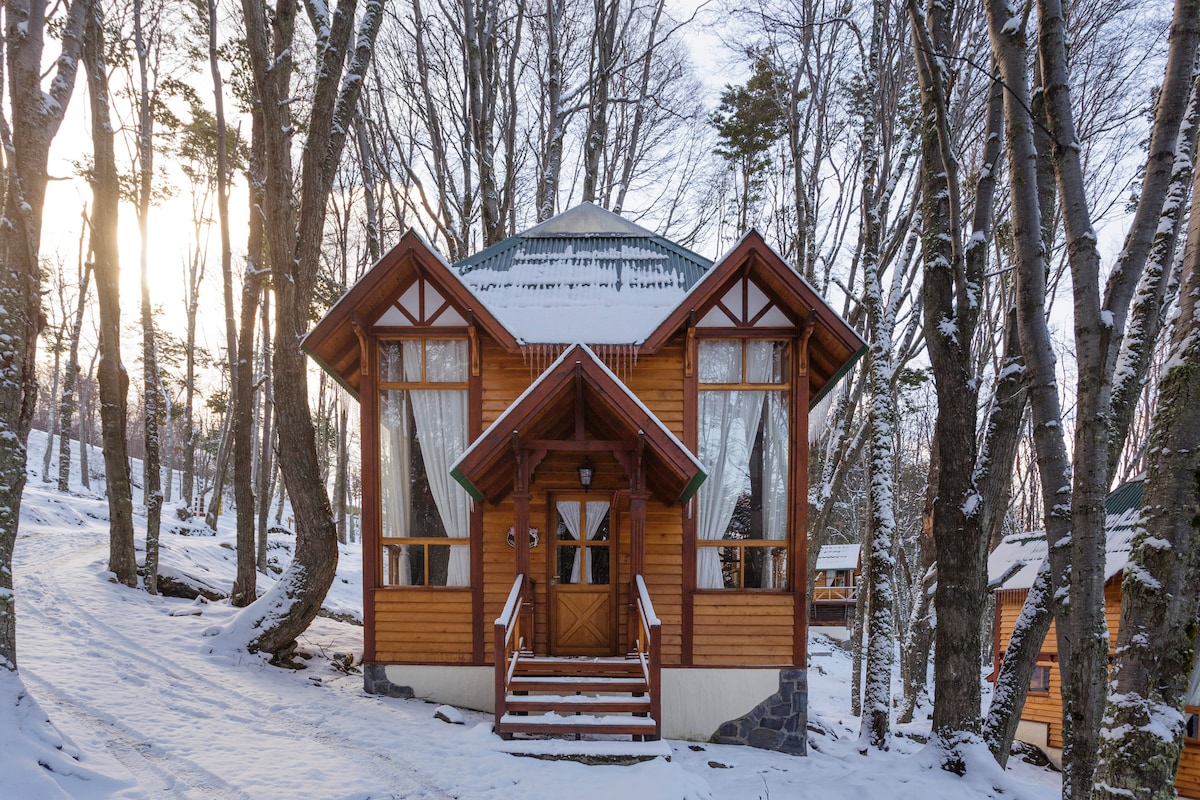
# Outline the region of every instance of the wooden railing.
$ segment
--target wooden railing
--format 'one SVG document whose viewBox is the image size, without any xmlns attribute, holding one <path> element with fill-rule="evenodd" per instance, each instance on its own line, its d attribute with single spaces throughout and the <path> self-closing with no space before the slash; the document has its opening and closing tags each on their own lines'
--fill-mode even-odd
<svg viewBox="0 0 1200 800">
<path fill-rule="evenodd" d="M 522 574 L 516 577 L 501 614 L 494 622 L 495 711 L 495 721 L 498 729 L 505 713 L 508 688 L 522 653 L 531 651 L 531 642 L 524 642 L 525 634 L 522 622 L 525 616 L 522 612 L 524 601 L 526 575 Z"/>
<path fill-rule="evenodd" d="M 658 740 L 661 735 L 661 646 L 662 625 L 654 610 L 643 576 L 639 574 L 634 576 L 633 593 L 636 598 L 637 618 L 637 634 L 634 641 L 634 654 L 641 664 L 650 699 L 649 716 L 655 721 L 653 739 Z"/>
<path fill-rule="evenodd" d="M 823 601 L 851 601 L 856 599 L 856 587 L 852 586 L 815 586 L 813 593 L 813 600 L 818 602 Z"/>
</svg>

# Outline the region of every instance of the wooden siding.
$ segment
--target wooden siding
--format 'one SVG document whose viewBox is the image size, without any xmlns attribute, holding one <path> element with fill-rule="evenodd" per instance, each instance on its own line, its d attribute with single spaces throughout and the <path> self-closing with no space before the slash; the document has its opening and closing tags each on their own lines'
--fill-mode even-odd
<svg viewBox="0 0 1200 800">
<path fill-rule="evenodd" d="M 684 543 L 685 509 L 652 498 L 647 502 L 645 578 L 657 614 L 662 621 L 663 666 L 681 666 L 685 661 L 685 611 L 694 614 L 690 664 L 698 667 L 788 665 L 796 663 L 797 609 L 805 610 L 793 593 L 759 592 L 706 592 L 694 594 L 694 610 L 685 603 L 692 582 L 685 573 Z M 491 623 L 500 614 L 515 576 L 515 552 L 507 543 L 507 534 L 514 521 L 514 506 L 510 495 L 496 504 L 482 503 L 482 552 L 477 558 L 483 581 L 477 589 L 481 611 L 477 629 L 471 631 L 471 590 L 400 590 L 375 592 L 376 660 L 381 663 L 492 663 Z M 531 482 L 530 526 L 539 530 L 540 544 L 530 549 L 530 577 L 533 583 L 535 653 L 547 654 L 550 640 L 550 505 L 555 491 L 577 494 L 580 453 L 552 452 L 536 467 Z M 672 433 L 683 439 L 685 414 L 684 339 L 678 335 L 653 355 L 640 354 L 636 363 L 613 370 Z M 613 500 L 617 553 L 617 634 L 621 649 L 628 640 L 630 548 L 628 477 L 611 453 L 588 453 L 595 472 L 589 497 Z M 481 426 L 485 429 L 523 393 L 548 363 L 544 353 L 536 358 L 508 352 L 485 336 L 480 338 L 482 370 L 479 392 L 482 399 Z"/>
<path fill-rule="evenodd" d="M 471 607 L 472 593 L 470 589 L 410 589 L 378 590 L 374 592 L 376 660 L 383 663 L 431 663 L 464 664 L 471 662 L 473 640 Z"/>
<path fill-rule="evenodd" d="M 1063 748 L 1061 677 L 1057 654 L 1057 642 L 1053 623 L 1040 650 L 1038 665 L 1049 667 L 1049 692 L 1028 692 L 1021 719 L 1048 724 L 1048 747 Z M 1185 742 L 1176 779 L 1176 791 L 1183 798 L 1200 798 L 1200 743 Z M 1020 613 L 1026 594 L 1026 590 L 1004 590 L 996 593 L 997 605 L 997 626 L 1000 652 L 1006 649 L 1015 623 Z M 1121 602 L 1120 583 L 1114 579 L 1105 586 L 1106 619 L 1110 634 L 1110 658 L 1115 654 Z"/>
<path fill-rule="evenodd" d="M 694 630 L 693 634 L 694 662 L 697 666 L 740 665 L 791 665 L 793 657 L 794 598 L 791 593 L 761 592 L 728 592 L 711 591 L 694 594 Z"/>
</svg>

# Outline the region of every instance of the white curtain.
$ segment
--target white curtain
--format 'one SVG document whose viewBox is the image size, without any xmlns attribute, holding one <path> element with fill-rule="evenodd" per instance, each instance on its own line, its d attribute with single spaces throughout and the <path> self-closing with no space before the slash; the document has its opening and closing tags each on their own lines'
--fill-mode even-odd
<svg viewBox="0 0 1200 800">
<path fill-rule="evenodd" d="M 465 389 L 445 390 L 416 390 L 409 393 L 426 472 L 434 501 L 449 538 L 465 538 L 469 536 L 471 503 L 469 495 L 450 475 L 450 467 L 468 446 L 468 398 Z M 465 381 L 467 369 L 467 342 L 463 340 L 431 340 L 427 343 L 426 380 L 432 382 Z M 470 561 L 469 546 L 452 546 L 450 552 L 446 586 L 467 586 L 470 581 Z M 421 340 L 404 340 L 403 345 L 404 381 L 421 381 Z"/>
<path fill-rule="evenodd" d="M 411 507 L 411 482 L 410 469 L 411 461 L 410 436 L 404 390 L 384 390 L 381 397 L 380 429 L 381 449 L 382 531 L 384 537 L 405 536 L 409 528 L 408 514 Z M 409 546 L 401 546 L 401 554 L 396 574 L 387 575 L 387 583 L 405 585 L 411 584 Z"/>
<path fill-rule="evenodd" d="M 765 540 L 781 541 L 786 540 L 788 504 L 788 450 L 789 436 L 787 395 L 781 392 L 766 392 L 766 418 L 764 426 L 763 450 L 763 531 Z M 786 588 L 786 575 L 777 575 L 773 567 L 774 560 L 768 555 L 763 588 Z"/>
<path fill-rule="evenodd" d="M 739 496 L 748 490 L 750 456 L 761 419 L 765 391 L 700 391 L 699 396 L 698 457 L 709 473 L 697 494 L 697 537 L 703 541 L 720 541 L 727 531 Z M 714 340 L 701 342 L 699 358 L 700 380 L 704 383 L 742 383 L 741 366 L 742 341 L 737 340 Z M 774 342 L 745 342 L 745 381 L 762 384 L 772 379 L 774 360 Z M 698 588 L 724 588 L 718 547 L 698 547 Z"/>
<path fill-rule="evenodd" d="M 588 501 L 585 506 L 586 514 L 584 535 L 587 541 L 593 541 L 607 515 L 610 504 L 606 501 Z M 581 503 L 577 501 L 559 501 L 556 505 L 559 517 L 563 522 L 570 536 L 576 541 L 580 541 L 580 517 Z M 577 584 L 581 583 L 579 549 L 587 550 L 586 546 L 573 548 L 575 552 L 574 556 L 570 584 Z M 587 552 L 586 559 L 587 574 L 591 583 L 591 553 Z"/>
</svg>

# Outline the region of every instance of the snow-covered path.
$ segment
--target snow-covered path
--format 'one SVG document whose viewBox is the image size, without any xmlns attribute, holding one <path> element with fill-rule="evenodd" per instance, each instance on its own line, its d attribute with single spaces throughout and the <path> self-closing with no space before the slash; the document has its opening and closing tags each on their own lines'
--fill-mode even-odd
<svg viewBox="0 0 1200 800">
<path fill-rule="evenodd" d="M 83 765 L 117 781 L 69 790 L 75 796 L 214 798 L 383 797 L 424 798 L 473 797 L 559 797 L 570 786 L 575 796 L 681 797 L 707 795 L 703 782 L 686 779 L 678 764 L 655 763 L 626 768 L 529 761 L 498 752 L 486 717 L 469 713 L 466 728 L 432 721 L 433 705 L 364 695 L 361 674 L 341 675 L 318 658 L 311 669 L 292 672 L 271 667 L 252 655 L 214 651 L 204 633 L 230 617 L 229 607 L 153 597 L 107 582 L 107 510 L 103 500 L 91 497 L 64 498 L 31 482 L 14 559 L 19 607 L 19 648 L 23 680 L 51 717 L 85 755 Z M 342 645 L 350 626 L 319 620 L 310 634 L 309 649 Z"/>
</svg>

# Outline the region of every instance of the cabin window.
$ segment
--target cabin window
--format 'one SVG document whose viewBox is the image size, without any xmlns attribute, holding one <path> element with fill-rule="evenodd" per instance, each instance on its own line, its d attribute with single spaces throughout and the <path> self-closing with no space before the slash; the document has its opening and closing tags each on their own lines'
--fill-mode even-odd
<svg viewBox="0 0 1200 800">
<path fill-rule="evenodd" d="M 450 467 L 468 446 L 468 342 L 464 339 L 408 339 L 384 341 L 380 345 L 380 453 L 381 457 L 382 583 L 391 586 L 467 586 L 470 581 L 469 539 L 471 503 L 468 493 L 450 476 Z"/>
<path fill-rule="evenodd" d="M 702 339 L 698 345 L 698 456 L 709 475 L 697 493 L 697 587 L 703 589 L 788 589 L 789 391 L 789 349 L 786 341 Z"/>
<path fill-rule="evenodd" d="M 1047 693 L 1050 689 L 1050 666 L 1035 666 L 1031 677 L 1029 691 Z"/>
</svg>

